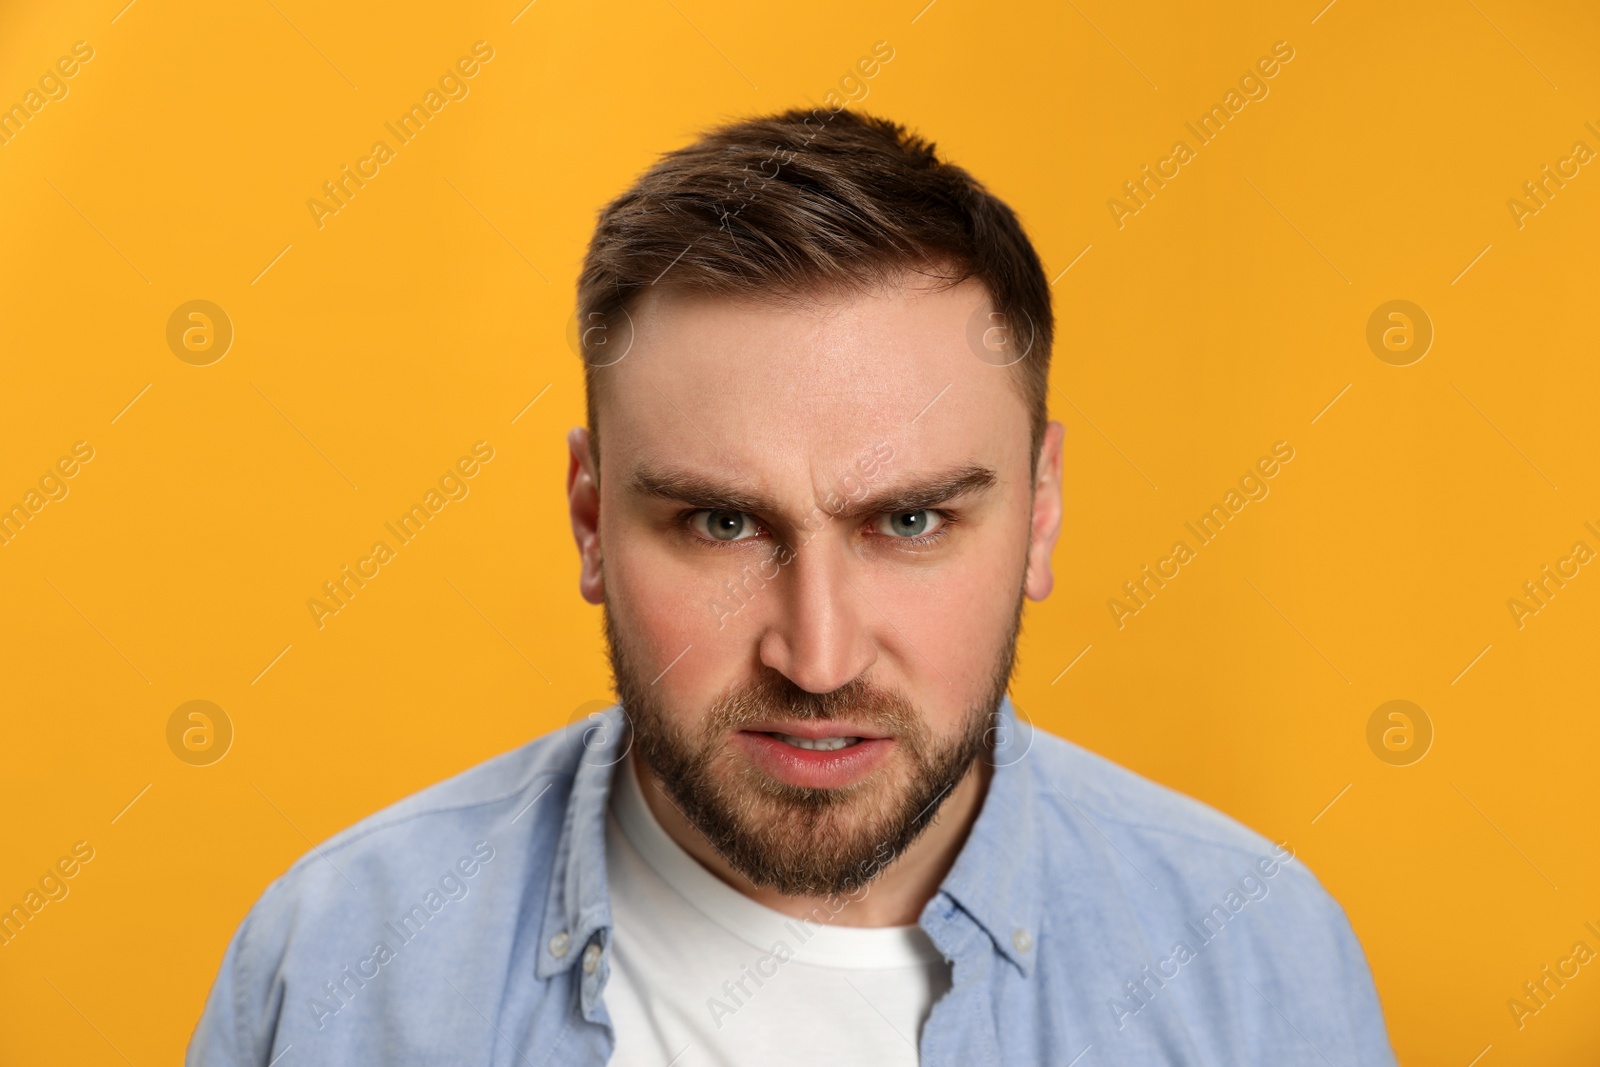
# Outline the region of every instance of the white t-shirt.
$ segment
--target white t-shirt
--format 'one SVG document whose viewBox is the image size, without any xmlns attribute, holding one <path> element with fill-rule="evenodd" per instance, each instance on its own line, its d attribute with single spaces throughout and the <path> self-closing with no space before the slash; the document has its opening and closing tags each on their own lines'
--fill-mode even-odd
<svg viewBox="0 0 1600 1067">
<path fill-rule="evenodd" d="M 793 918 L 755 902 L 715 876 L 670 838 L 646 803 L 630 755 L 616 768 L 606 835 L 608 881 L 614 927 L 609 977 L 603 997 L 617 1035 L 612 1067 L 815 1067 L 894 1067 L 917 1064 L 919 1032 L 933 1004 L 950 986 L 949 964 L 917 925 L 869 928 L 840 926 L 824 905 L 811 919 Z"/>
</svg>

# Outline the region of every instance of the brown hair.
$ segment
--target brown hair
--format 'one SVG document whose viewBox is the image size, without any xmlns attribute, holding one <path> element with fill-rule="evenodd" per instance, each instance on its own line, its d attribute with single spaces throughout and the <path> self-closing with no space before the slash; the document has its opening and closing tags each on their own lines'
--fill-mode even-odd
<svg viewBox="0 0 1600 1067">
<path fill-rule="evenodd" d="M 970 277 L 981 281 L 1016 339 L 1010 351 L 1022 350 L 1014 371 L 1030 414 L 1031 463 L 1035 463 L 1047 419 L 1048 372 L 1053 333 L 1051 292 L 1040 260 L 1012 210 L 963 169 L 938 158 L 935 145 L 891 121 L 863 114 L 817 108 L 746 119 L 710 129 L 688 146 L 667 153 L 600 213 L 578 281 L 576 350 L 584 357 L 590 445 L 598 467 L 597 391 L 604 366 L 632 341 L 621 319 L 641 291 L 658 282 L 686 292 L 781 300 L 827 290 L 862 290 L 911 270 L 936 276 L 945 288 Z"/>
</svg>

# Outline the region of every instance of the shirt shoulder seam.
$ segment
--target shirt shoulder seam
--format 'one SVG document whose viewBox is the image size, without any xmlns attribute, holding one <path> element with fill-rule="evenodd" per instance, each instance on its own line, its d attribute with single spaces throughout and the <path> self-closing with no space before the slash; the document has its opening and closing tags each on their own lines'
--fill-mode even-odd
<svg viewBox="0 0 1600 1067">
<path fill-rule="evenodd" d="M 374 834 L 393 829 L 427 817 L 491 806 L 526 792 L 544 778 L 576 778 L 573 771 L 558 769 L 535 771 L 527 781 L 496 795 L 475 800 L 455 803 L 442 803 L 397 815 L 369 826 L 355 825 L 335 836 L 343 839 L 326 841 L 299 858 L 286 874 L 316 858 L 319 854 L 338 853 Z M 367 819 L 380 820 L 382 815 L 381 810 Z"/>
<path fill-rule="evenodd" d="M 1123 827 L 1180 839 L 1204 845 L 1241 856 L 1254 856 L 1259 854 L 1248 846 L 1214 835 L 1208 835 L 1126 816 L 1097 805 L 1085 797 L 1078 797 L 1078 802 L 1086 803 L 1100 816 Z M 1260 837 L 1264 842 L 1271 844 L 1270 839 L 1244 824 L 1235 821 L 1242 832 Z M 1195 803 L 1205 803 L 1182 794 L 1176 794 Z M 1048 797 L 1049 790 L 1041 789 L 1040 797 Z M 1224 813 L 1216 812 L 1222 818 L 1232 818 Z M 1160 788 L 1168 789 L 1158 783 L 1154 783 Z"/>
</svg>

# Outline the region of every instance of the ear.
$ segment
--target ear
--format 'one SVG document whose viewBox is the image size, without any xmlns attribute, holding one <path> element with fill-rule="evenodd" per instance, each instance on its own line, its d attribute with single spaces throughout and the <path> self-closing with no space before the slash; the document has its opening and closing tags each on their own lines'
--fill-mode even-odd
<svg viewBox="0 0 1600 1067">
<path fill-rule="evenodd" d="M 569 458 L 567 485 L 570 518 L 580 558 L 580 594 L 591 604 L 600 604 L 604 601 L 599 530 L 599 498 L 597 473 L 594 469 L 587 430 L 579 426 L 568 434 Z"/>
<path fill-rule="evenodd" d="M 1053 580 L 1051 557 L 1059 535 L 1063 511 L 1062 488 L 1062 449 L 1065 430 L 1062 422 L 1052 421 L 1047 424 L 1041 445 L 1034 487 L 1028 558 L 1024 589 L 1029 599 L 1042 600 L 1053 590 Z"/>
</svg>

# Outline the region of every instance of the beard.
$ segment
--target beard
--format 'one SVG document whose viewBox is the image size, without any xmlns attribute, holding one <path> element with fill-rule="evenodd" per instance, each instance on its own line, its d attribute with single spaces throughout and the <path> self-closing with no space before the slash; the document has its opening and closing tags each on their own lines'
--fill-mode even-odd
<svg viewBox="0 0 1600 1067">
<path fill-rule="evenodd" d="M 616 692 L 632 732 L 633 749 L 689 821 L 727 862 L 754 885 L 792 896 L 854 895 L 901 855 L 933 821 L 944 800 L 992 747 L 998 711 L 1014 668 L 1023 603 L 1019 595 L 1009 635 L 993 666 L 984 694 L 966 710 L 954 738 L 934 737 L 915 705 L 900 692 L 857 679 L 822 695 L 804 690 L 778 671 L 766 670 L 752 682 L 733 685 L 715 700 L 699 729 L 688 729 L 660 701 L 649 675 L 634 659 L 608 608 L 603 615 Z M 775 718 L 824 721 L 839 719 L 860 723 L 896 741 L 890 760 L 859 781 L 837 788 L 802 787 L 776 780 L 750 762 L 728 741 L 738 730 Z"/>
</svg>

